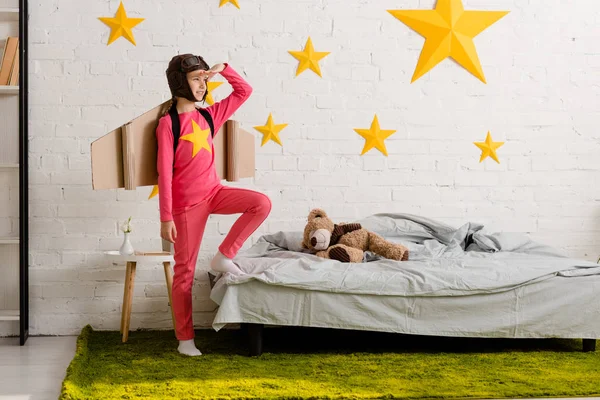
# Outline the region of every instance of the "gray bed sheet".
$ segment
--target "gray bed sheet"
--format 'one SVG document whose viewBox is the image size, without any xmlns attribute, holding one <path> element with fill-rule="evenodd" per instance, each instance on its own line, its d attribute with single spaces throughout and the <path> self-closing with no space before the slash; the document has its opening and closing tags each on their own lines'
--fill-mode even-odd
<svg viewBox="0 0 600 400">
<path fill-rule="evenodd" d="M 228 324 L 245 322 L 269 325 L 316 327 L 376 331 L 438 336 L 515 338 L 600 338 L 600 276 L 591 276 L 570 278 L 555 276 L 553 278 L 501 292 L 468 296 L 428 297 L 383 296 L 312 291 L 282 286 L 273 286 L 254 280 L 242 285 L 228 286 L 212 325 L 216 332 Z"/>
<path fill-rule="evenodd" d="M 407 246 L 410 251 L 409 261 L 401 262 L 380 258 L 368 252 L 362 263 L 346 263 L 318 258 L 301 248 L 302 232 L 281 232 L 263 236 L 249 249 L 238 254 L 235 261 L 247 274 L 235 276 L 227 274 L 222 282 L 228 285 L 243 284 L 253 279 L 272 285 L 342 293 L 413 296 L 430 296 L 469 295 L 509 290 L 557 275 L 572 276 L 600 274 L 600 266 L 592 262 L 567 257 L 558 250 L 533 241 L 526 235 L 507 233 L 486 233 L 480 224 L 468 223 L 457 229 L 427 218 L 401 214 L 378 214 L 358 222 L 389 240 Z"/>
</svg>

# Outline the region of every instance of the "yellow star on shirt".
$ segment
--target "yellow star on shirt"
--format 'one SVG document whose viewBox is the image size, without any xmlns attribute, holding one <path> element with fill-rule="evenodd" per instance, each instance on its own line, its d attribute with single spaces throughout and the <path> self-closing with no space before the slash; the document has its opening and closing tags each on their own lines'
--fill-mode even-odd
<svg viewBox="0 0 600 400">
<path fill-rule="evenodd" d="M 385 146 L 384 140 L 397 131 L 393 130 L 381 130 L 379 124 L 378 118 L 376 114 L 375 115 L 371 125 L 370 129 L 354 129 L 357 133 L 365 139 L 365 144 L 361 155 L 363 155 L 374 147 L 386 156 L 388 156 L 387 150 Z"/>
<path fill-rule="evenodd" d="M 415 81 L 433 68 L 448 56 L 452 58 L 470 72 L 486 84 L 484 75 L 473 40 L 477 35 L 506 15 L 509 11 L 465 11 L 461 0 L 438 0 L 435 10 L 386 10 L 391 14 L 421 35 L 426 38 L 418 63 L 413 75 L 411 83 Z"/>
<path fill-rule="evenodd" d="M 493 142 L 489 131 L 488 133 L 485 142 L 474 142 L 475 145 L 482 150 L 481 158 L 480 159 L 480 163 L 489 156 L 498 163 L 500 162 L 495 151 L 505 143 L 503 142 Z"/>
<path fill-rule="evenodd" d="M 193 145 L 192 158 L 196 156 L 200 149 L 205 148 L 210 154 L 211 150 L 208 142 L 208 138 L 210 134 L 210 129 L 202 130 L 196 122 L 197 121 L 192 120 L 193 132 L 180 137 L 180 140 L 190 141 Z"/>
<path fill-rule="evenodd" d="M 206 101 L 209 105 L 213 105 L 214 104 L 214 100 L 211 92 L 218 87 L 224 83 L 222 82 L 210 82 L 210 80 L 207 84 L 207 90 L 208 92 L 206 97 Z"/>
<path fill-rule="evenodd" d="M 228 3 L 234 4 L 232 5 L 236 6 L 239 10 L 240 8 L 240 7 L 238 3 L 238 0 L 220 0 L 219 8 Z"/>
<path fill-rule="evenodd" d="M 109 45 L 117 39 L 122 36 L 129 40 L 132 44 L 136 45 L 136 43 L 131 29 L 143 21 L 145 20 L 142 18 L 128 18 L 127 16 L 122 2 L 121 2 L 114 18 L 104 17 L 99 17 L 99 19 L 111 28 L 111 33 L 107 45 Z"/>
<path fill-rule="evenodd" d="M 263 134 L 263 139 L 261 145 L 261 147 L 265 145 L 270 139 L 282 146 L 281 141 L 279 137 L 279 132 L 289 124 L 280 124 L 274 125 L 271 113 L 270 112 L 266 125 L 262 126 L 255 126 L 254 128 Z"/>
<path fill-rule="evenodd" d="M 210 135 L 210 129 L 205 130 L 201 130 L 199 126 L 196 121 L 192 120 L 193 132 L 180 137 L 180 140 L 184 140 L 192 142 L 193 146 L 192 155 L 193 158 L 197 154 L 200 148 L 204 148 L 210 152 L 212 151 L 208 143 L 208 135 Z M 148 198 L 149 200 L 159 194 L 159 186 L 155 184 Z"/>
<path fill-rule="evenodd" d="M 318 62 L 331 52 L 315 52 L 313 46 L 312 42 L 309 36 L 303 51 L 287 51 L 300 62 L 297 69 L 296 76 L 297 76 L 308 68 L 315 72 L 318 76 L 322 77 L 320 67 Z"/>
</svg>

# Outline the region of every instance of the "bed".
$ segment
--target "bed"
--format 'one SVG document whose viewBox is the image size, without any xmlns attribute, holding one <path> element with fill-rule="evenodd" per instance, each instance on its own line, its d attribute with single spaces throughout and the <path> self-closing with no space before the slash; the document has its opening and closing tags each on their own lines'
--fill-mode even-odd
<svg viewBox="0 0 600 400">
<path fill-rule="evenodd" d="M 508 233 L 487 233 L 482 225 L 469 222 L 457 229 L 429 218 L 406 214 L 376 214 L 357 222 L 389 240 L 407 246 L 410 251 L 410 261 L 402 262 L 384 259 L 367 252 L 362 263 L 346 263 L 318 258 L 301 248 L 302 232 L 279 232 L 261 237 L 251 248 L 239 253 L 235 260 L 246 274 L 240 276 L 222 275 L 214 282 L 210 298 L 219 305 L 212 327 L 218 331 L 228 324 L 240 324 L 247 329 L 250 337 L 250 354 L 256 356 L 262 353 L 262 334 L 264 326 L 294 326 L 376 331 L 435 336 L 506 338 L 560 338 L 583 339 L 583 351 L 595 351 L 596 338 L 600 338 L 600 266 L 593 262 L 567 257 L 559 250 L 531 240 L 527 235 Z"/>
</svg>

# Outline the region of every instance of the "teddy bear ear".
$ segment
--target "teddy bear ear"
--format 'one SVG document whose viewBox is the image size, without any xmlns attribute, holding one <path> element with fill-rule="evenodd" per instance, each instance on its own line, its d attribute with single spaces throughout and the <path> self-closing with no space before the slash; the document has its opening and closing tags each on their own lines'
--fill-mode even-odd
<svg viewBox="0 0 600 400">
<path fill-rule="evenodd" d="M 310 221 L 318 217 L 327 217 L 327 215 L 325 211 L 321 209 L 316 208 L 312 210 L 311 210 L 308 216 L 308 221 Z"/>
</svg>

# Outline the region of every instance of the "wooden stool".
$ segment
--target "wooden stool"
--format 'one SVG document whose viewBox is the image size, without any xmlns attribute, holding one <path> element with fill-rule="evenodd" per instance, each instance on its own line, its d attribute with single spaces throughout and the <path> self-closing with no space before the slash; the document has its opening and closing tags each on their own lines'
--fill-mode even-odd
<svg viewBox="0 0 600 400">
<path fill-rule="evenodd" d="M 172 254 L 166 251 L 158 252 L 136 252 L 131 255 L 122 255 L 117 251 L 108 251 L 103 253 L 114 263 L 126 263 L 126 269 L 123 300 L 120 332 L 122 333 L 122 342 L 126 342 L 128 338 L 132 306 L 136 265 L 138 261 L 147 262 L 161 262 L 164 267 L 165 278 L 167 287 L 169 302 L 173 324 L 175 330 L 175 319 L 172 306 L 172 287 L 173 277 L 171 265 L 174 261 Z"/>
</svg>

